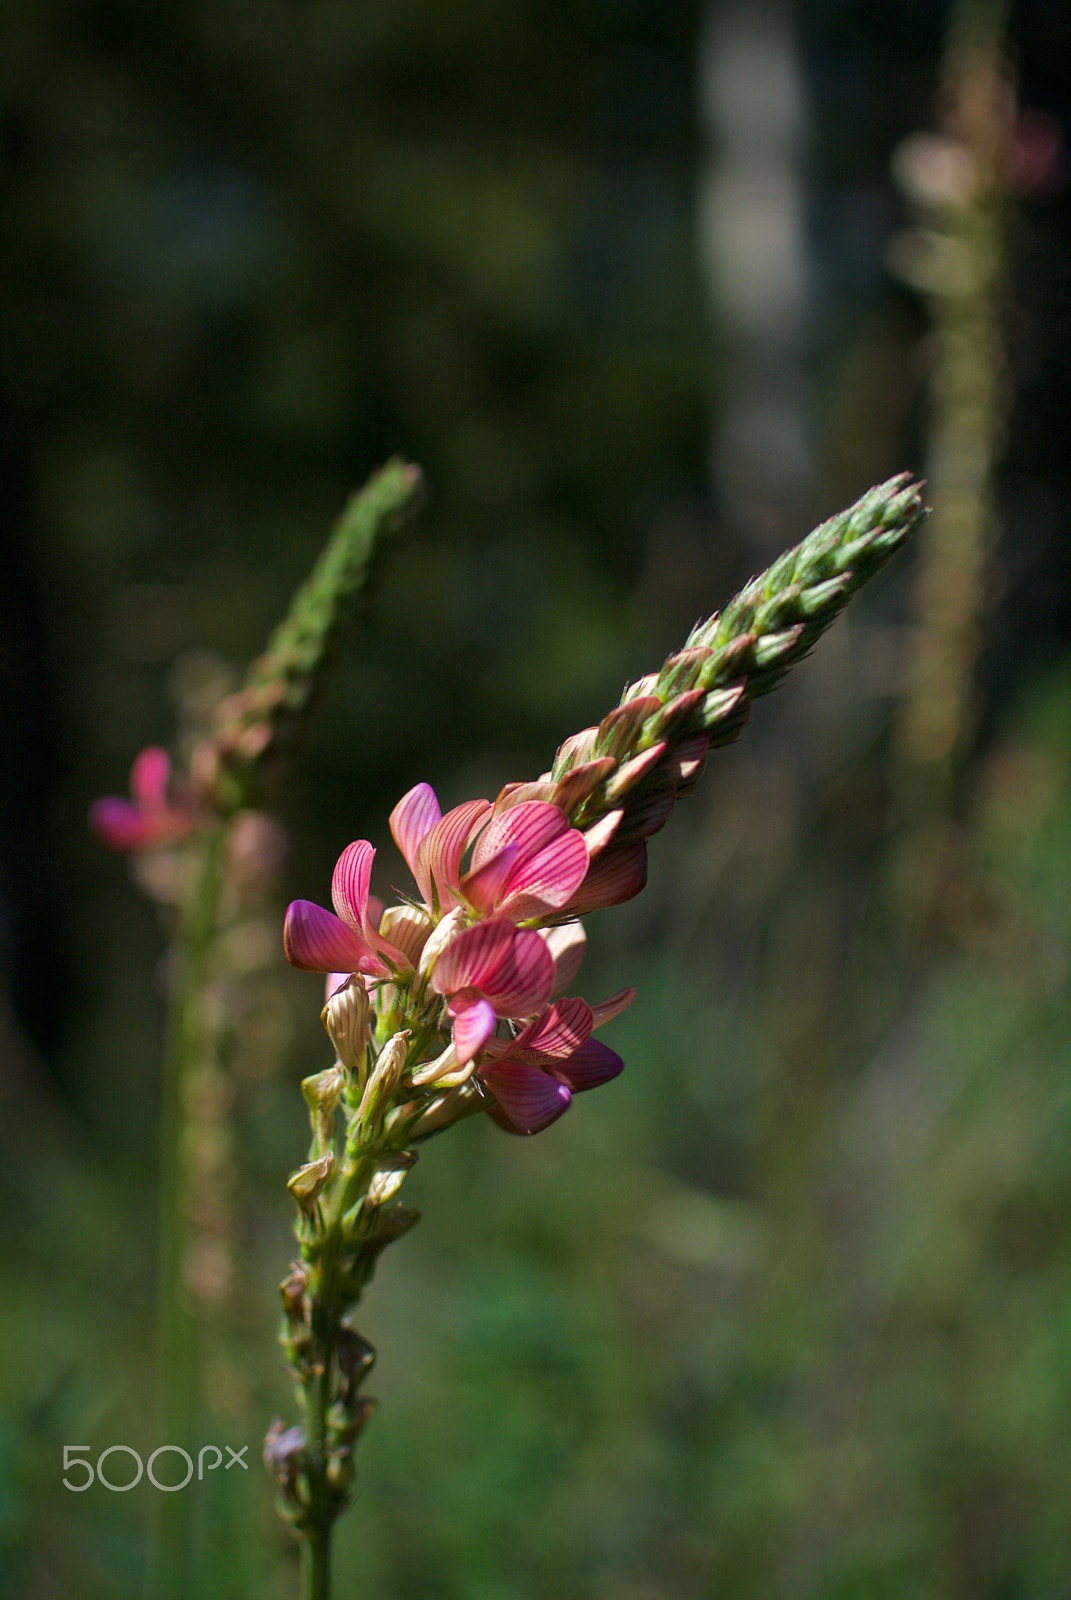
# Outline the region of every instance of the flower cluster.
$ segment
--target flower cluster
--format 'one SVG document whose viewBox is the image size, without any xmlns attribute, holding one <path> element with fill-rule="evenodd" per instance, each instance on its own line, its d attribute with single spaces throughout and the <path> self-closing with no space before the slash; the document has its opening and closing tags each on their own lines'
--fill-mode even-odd
<svg viewBox="0 0 1071 1600">
<path fill-rule="evenodd" d="M 631 988 L 596 1006 L 564 992 L 578 972 L 586 939 L 577 913 L 629 897 L 643 887 L 643 871 L 607 879 L 599 860 L 610 830 L 573 828 L 562 806 L 509 789 L 495 802 L 471 800 L 443 814 L 432 788 L 422 782 L 407 793 L 391 813 L 391 832 L 415 879 L 420 896 L 385 909 L 369 894 L 374 848 L 363 839 L 350 844 L 337 861 L 332 882 L 333 912 L 301 899 L 288 908 L 284 929 L 284 950 L 293 966 L 329 974 L 328 995 L 357 989 L 368 998 L 369 1024 L 381 1044 L 407 1028 L 409 1041 L 402 1083 L 408 1094 L 406 1132 L 416 1139 L 435 1131 L 475 1096 L 507 1131 L 529 1134 L 545 1128 L 566 1110 L 574 1094 L 608 1081 L 622 1071 L 621 1057 L 590 1035 L 631 1002 Z M 329 1000 L 326 1019 L 334 1038 L 340 1007 Z M 452 1092 L 466 1087 L 464 1103 Z"/>
</svg>

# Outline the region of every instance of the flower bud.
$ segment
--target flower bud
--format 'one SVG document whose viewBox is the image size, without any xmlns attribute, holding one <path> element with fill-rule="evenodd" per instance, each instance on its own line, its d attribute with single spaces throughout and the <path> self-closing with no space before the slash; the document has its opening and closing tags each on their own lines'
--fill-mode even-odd
<svg viewBox="0 0 1071 1600">
<path fill-rule="evenodd" d="M 400 1082 L 405 1066 L 411 1030 L 403 1030 L 392 1037 L 381 1049 L 368 1080 L 358 1113 L 358 1120 L 365 1124 L 377 1122 L 385 1112 Z"/>
<path fill-rule="evenodd" d="M 311 1213 L 317 1199 L 329 1180 L 335 1164 L 335 1157 L 333 1151 L 327 1151 L 323 1156 L 303 1166 L 288 1179 L 287 1188 L 304 1212 Z"/>
<path fill-rule="evenodd" d="M 379 1164 L 368 1186 L 367 1198 L 373 1205 L 380 1206 L 393 1197 L 416 1160 L 416 1151 L 402 1151 L 394 1154 Z"/>
<path fill-rule="evenodd" d="M 358 978 L 353 977 L 348 984 L 331 995 L 321 1013 L 322 1020 L 342 1065 L 356 1076 L 359 1083 L 363 1083 L 367 1065 L 366 1049 L 369 1035 L 369 1000 L 366 988 Z"/>
<path fill-rule="evenodd" d="M 436 962 L 447 946 L 464 927 L 465 907 L 458 906 L 442 919 L 425 944 L 420 958 L 419 971 L 421 977 L 428 977 Z"/>
<path fill-rule="evenodd" d="M 302 1092 L 310 1110 L 310 1119 L 318 1151 L 322 1152 L 333 1143 L 335 1129 L 335 1115 L 345 1084 L 345 1075 L 340 1063 L 302 1081 Z"/>
</svg>

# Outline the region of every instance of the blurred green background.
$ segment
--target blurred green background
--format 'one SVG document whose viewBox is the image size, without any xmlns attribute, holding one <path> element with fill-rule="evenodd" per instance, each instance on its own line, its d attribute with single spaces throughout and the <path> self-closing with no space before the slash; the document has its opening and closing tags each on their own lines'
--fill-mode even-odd
<svg viewBox="0 0 1071 1600">
<path fill-rule="evenodd" d="M 275 939 L 286 897 L 324 900 L 335 855 L 355 836 L 387 846 L 386 813 L 421 778 L 449 805 L 543 771 L 561 738 L 592 721 L 769 558 L 876 480 L 927 460 L 930 309 L 885 267 L 908 210 L 889 173 L 895 147 L 937 120 L 946 6 L 934 0 L 712 0 L 706 8 L 663 0 L 167 0 L 8 0 L 0 61 L 6 244 L 0 267 L 4 575 L 0 591 L 0 1175 L 5 1197 L 0 1335 L 0 1592 L 17 1600 L 121 1600 L 139 1594 L 154 1491 L 65 1490 L 63 1445 L 150 1450 L 153 1236 L 162 931 L 126 868 L 87 837 L 88 802 L 123 787 L 130 761 L 257 652 L 354 484 L 394 451 L 421 462 L 432 486 L 427 509 L 386 570 L 275 808 L 290 840 L 282 884 L 252 918 L 248 1012 L 236 1014 L 213 1214 L 227 1266 L 206 1316 L 205 1443 L 247 1444 L 254 1468 L 197 1486 L 198 1600 L 291 1595 L 294 1567 L 256 1460 L 267 1422 L 293 1408 L 275 1349 L 276 1291 L 291 1251 L 285 1178 L 305 1149 L 299 1077 L 326 1065 L 318 980 L 285 970 Z M 384 1262 L 360 1323 L 380 1351 L 356 1503 L 339 1536 L 338 1593 L 400 1600 L 1067 1600 L 1071 1593 L 1071 618 L 1068 458 L 1071 16 L 1036 0 L 1011 8 L 1011 57 L 1051 156 L 1004 221 L 1005 420 L 981 639 L 967 666 L 973 697 L 946 789 L 905 792 L 890 731 L 917 620 L 908 558 L 862 598 L 652 843 L 650 887 L 631 905 L 592 917 L 583 992 L 596 999 L 635 981 L 639 1000 L 607 1033 L 627 1073 L 535 1141 L 511 1140 L 481 1119 L 428 1146 L 405 1194 L 426 1218 Z M 397 856 L 383 848 L 379 888 L 404 882 Z"/>
</svg>

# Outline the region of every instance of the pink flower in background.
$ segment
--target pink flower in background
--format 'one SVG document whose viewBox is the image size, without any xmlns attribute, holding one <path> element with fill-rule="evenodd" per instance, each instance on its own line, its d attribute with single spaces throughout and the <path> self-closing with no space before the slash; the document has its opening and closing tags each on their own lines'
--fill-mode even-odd
<svg viewBox="0 0 1071 1600">
<path fill-rule="evenodd" d="M 148 747 L 140 752 L 133 763 L 130 779 L 130 800 L 110 795 L 97 800 L 89 810 L 90 827 L 107 847 L 117 851 L 136 851 L 178 841 L 189 835 L 197 822 L 191 801 L 170 802 L 166 797 L 172 768 L 166 751 L 158 747 Z"/>
</svg>

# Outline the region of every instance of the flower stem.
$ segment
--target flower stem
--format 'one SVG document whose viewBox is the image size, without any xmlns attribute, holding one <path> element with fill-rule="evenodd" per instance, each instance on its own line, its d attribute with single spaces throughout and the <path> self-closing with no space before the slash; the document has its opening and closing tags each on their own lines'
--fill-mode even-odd
<svg viewBox="0 0 1071 1600">
<path fill-rule="evenodd" d="M 158 1209 L 156 1324 L 156 1443 L 190 1448 L 197 1405 L 198 1381 L 198 1332 L 195 1318 L 183 1302 L 182 1283 L 187 1204 L 183 1142 L 190 1082 L 202 1059 L 206 1040 L 202 1000 L 207 966 L 216 930 L 227 828 L 221 821 L 203 834 L 200 856 L 173 949 L 175 964 L 166 1020 L 161 1116 Z M 148 1600 L 175 1600 L 188 1593 L 193 1498 L 184 1494 L 155 1495 L 146 1592 Z"/>
</svg>

